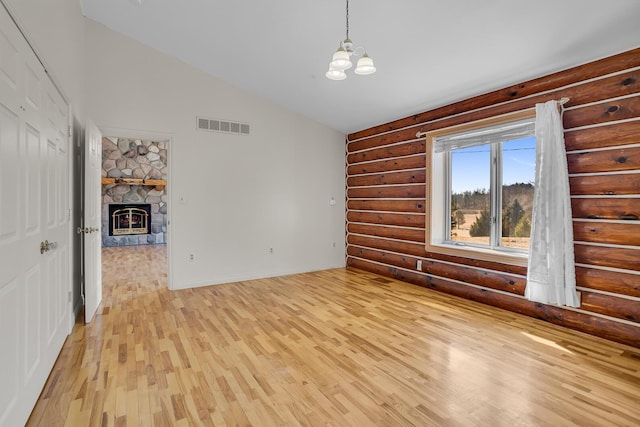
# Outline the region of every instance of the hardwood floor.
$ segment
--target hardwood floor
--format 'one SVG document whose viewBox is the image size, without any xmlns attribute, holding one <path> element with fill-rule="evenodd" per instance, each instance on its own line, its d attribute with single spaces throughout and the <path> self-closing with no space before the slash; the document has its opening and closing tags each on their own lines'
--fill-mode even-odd
<svg viewBox="0 0 640 427">
<path fill-rule="evenodd" d="M 36 426 L 214 426 L 237 425 L 274 426 L 392 426 L 585 426 L 640 425 L 640 350 L 571 331 L 530 318 L 356 270 L 340 269 L 171 292 L 166 287 L 163 248 L 159 247 L 105 249 L 103 255 L 104 302 L 92 325 L 77 324 L 69 337 L 27 425 Z"/>
</svg>

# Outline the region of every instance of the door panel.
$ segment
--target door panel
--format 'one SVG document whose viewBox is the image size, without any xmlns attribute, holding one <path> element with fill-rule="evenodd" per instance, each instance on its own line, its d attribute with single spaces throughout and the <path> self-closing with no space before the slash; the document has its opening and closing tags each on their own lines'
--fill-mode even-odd
<svg viewBox="0 0 640 427">
<path fill-rule="evenodd" d="M 25 352 L 24 357 L 27 382 L 35 373 L 40 363 L 42 352 L 42 340 L 40 336 L 40 325 L 42 321 L 42 313 L 41 300 L 43 292 L 41 268 L 38 264 L 36 267 L 26 273 L 25 278 L 25 288 L 24 311 L 29 314 L 25 319 Z"/>
<path fill-rule="evenodd" d="M 85 147 L 85 195 L 84 218 L 84 228 L 90 231 L 84 233 L 85 309 L 85 322 L 89 323 L 93 318 L 102 300 L 101 255 L 101 174 L 102 152 L 102 137 L 100 132 L 93 123 L 88 123 L 86 128 Z"/>
<path fill-rule="evenodd" d="M 18 116 L 14 111 L 11 111 L 4 106 L 0 104 L 0 157 L 2 160 L 2 167 L 0 170 L 0 202 L 0 241 L 17 238 L 17 233 L 19 209 L 18 199 L 19 191 L 19 181 L 14 177 L 19 176 L 19 154 L 20 150 L 18 138 L 19 121 Z"/>
<path fill-rule="evenodd" d="M 19 286 L 18 279 L 14 279 L 0 284 L 0 322 L 4 325 L 9 325 L 0 329 L 0 339 L 3 343 L 3 351 L 0 351 L 0 362 L 4 369 L 0 369 L 0 402 L 0 425 L 4 425 L 3 421 L 9 417 L 15 408 L 19 394 L 19 387 L 20 374 L 17 368 L 19 365 L 18 316 L 19 300 L 18 290 Z"/>
<path fill-rule="evenodd" d="M 25 184 L 25 191 L 24 198 L 26 203 L 25 210 L 25 231 L 27 235 L 33 235 L 40 232 L 41 198 L 41 193 L 40 189 L 41 183 L 41 169 L 37 162 L 29 161 L 25 163 L 23 179 Z M 40 143 L 40 136 L 37 130 L 26 124 L 26 143 L 25 151 L 28 159 L 40 159 L 41 144 Z"/>
<path fill-rule="evenodd" d="M 66 121 L 66 104 L 46 75 L 44 70 L 4 8 L 0 8 L 0 340 L 2 347 L 0 354 L 0 426 L 24 425 L 69 332 L 71 312 L 67 300 L 71 286 L 69 273 L 69 163 Z M 54 243 L 41 251 L 41 242 Z"/>
</svg>

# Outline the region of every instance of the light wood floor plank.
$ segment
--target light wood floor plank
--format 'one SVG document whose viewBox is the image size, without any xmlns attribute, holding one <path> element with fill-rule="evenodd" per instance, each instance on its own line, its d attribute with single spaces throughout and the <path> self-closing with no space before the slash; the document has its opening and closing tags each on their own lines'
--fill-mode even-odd
<svg viewBox="0 0 640 427">
<path fill-rule="evenodd" d="M 107 248 L 103 250 L 104 302 L 92 325 L 76 324 L 64 347 L 30 419 L 29 426 L 325 426 L 479 426 L 640 426 L 640 350 L 557 327 L 537 320 L 360 271 L 340 269 L 171 292 L 166 289 L 166 259 L 165 246 Z"/>
</svg>

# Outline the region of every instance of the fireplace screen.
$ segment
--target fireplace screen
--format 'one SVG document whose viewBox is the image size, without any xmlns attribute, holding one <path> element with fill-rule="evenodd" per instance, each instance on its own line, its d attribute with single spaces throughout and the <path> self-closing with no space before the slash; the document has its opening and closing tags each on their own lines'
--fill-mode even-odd
<svg viewBox="0 0 640 427">
<path fill-rule="evenodd" d="M 151 210 L 149 204 L 111 204 L 109 207 L 109 236 L 115 236 L 149 234 L 151 231 Z"/>
</svg>

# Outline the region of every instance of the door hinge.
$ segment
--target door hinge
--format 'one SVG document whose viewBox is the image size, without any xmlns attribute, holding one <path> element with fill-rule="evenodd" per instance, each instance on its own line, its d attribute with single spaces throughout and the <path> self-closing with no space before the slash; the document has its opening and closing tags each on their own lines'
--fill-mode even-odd
<svg viewBox="0 0 640 427">
<path fill-rule="evenodd" d="M 68 301 L 69 303 L 72 302 L 72 293 L 70 290 L 68 293 Z"/>
<path fill-rule="evenodd" d="M 69 138 L 72 138 L 73 134 L 73 129 L 71 125 L 69 125 L 68 128 L 68 134 Z"/>
</svg>

